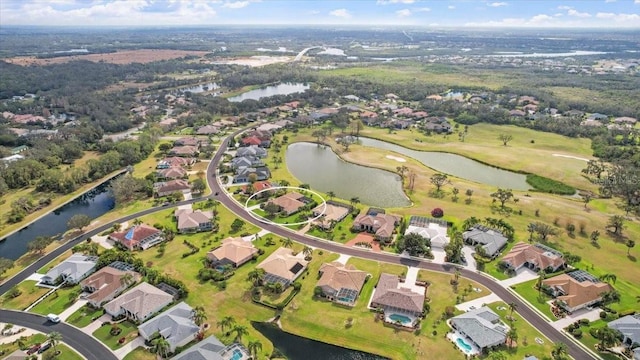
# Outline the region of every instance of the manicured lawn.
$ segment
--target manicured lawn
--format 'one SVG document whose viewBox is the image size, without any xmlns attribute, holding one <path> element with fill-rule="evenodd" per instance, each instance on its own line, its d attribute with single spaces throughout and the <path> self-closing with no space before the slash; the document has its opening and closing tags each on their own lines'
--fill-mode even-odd
<svg viewBox="0 0 640 360">
<path fill-rule="evenodd" d="M 75 351 L 69 347 L 64 344 L 60 344 L 56 346 L 59 352 L 62 352 L 58 355 L 57 359 L 64 360 L 83 360 L 84 358 Z M 53 351 L 52 347 L 46 352 Z"/>
<path fill-rule="evenodd" d="M 38 344 L 42 344 L 46 339 L 46 335 L 42 334 L 35 334 L 30 336 L 29 336 L 24 339 L 24 345 L 25 345 L 23 349 L 25 350 L 33 345 Z M 7 343 L 5 344 L 0 344 L 0 356 L 5 356 L 19 349 L 18 344 L 16 343 Z M 26 358 L 26 352 L 25 355 Z"/>
<path fill-rule="evenodd" d="M 115 350 L 119 348 L 123 345 L 127 343 L 136 337 L 137 332 L 137 328 L 134 324 L 127 320 L 116 325 L 123 330 L 121 332 L 118 336 L 112 336 L 110 333 L 112 325 L 108 325 L 102 326 L 93 333 L 93 336 L 100 340 L 110 348 Z M 122 344 L 118 344 L 118 339 L 125 337 L 126 341 Z"/>
<path fill-rule="evenodd" d="M 9 299 L 5 294 L 1 300 L 1 307 L 8 309 L 23 310 L 30 305 L 39 298 L 48 292 L 50 289 L 39 287 L 36 286 L 36 281 L 27 280 L 17 285 L 21 292 L 21 295 L 15 298 Z"/>
<path fill-rule="evenodd" d="M 512 313 L 515 320 L 511 322 L 508 318 L 510 315 L 507 304 L 503 302 L 495 302 L 487 305 L 497 314 L 501 317 L 502 322 L 515 329 L 518 336 L 517 343 L 517 347 L 513 348 L 505 348 L 505 351 L 508 355 L 510 359 L 522 359 L 528 355 L 533 355 L 540 359 L 547 357 L 553 348 L 554 344 L 546 338 L 537 330 L 526 321 L 516 312 Z M 535 341 L 536 337 L 545 341 L 541 345 Z M 507 310 L 500 310 L 497 308 L 506 309 Z"/>
<path fill-rule="evenodd" d="M 48 296 L 31 309 L 31 312 L 38 313 L 36 314 L 46 315 L 51 313 L 58 314 L 62 313 L 65 309 L 69 307 L 75 302 L 77 298 L 70 298 L 70 295 L 74 292 L 80 289 L 79 285 L 71 287 L 63 287 L 57 290 Z"/>
<path fill-rule="evenodd" d="M 157 360 L 157 356 L 146 349 L 142 347 L 138 347 L 124 357 L 124 360 Z"/>
<path fill-rule="evenodd" d="M 529 281 L 512 286 L 512 288 L 532 305 L 539 310 L 548 317 L 552 321 L 558 320 L 553 314 L 550 309 L 550 305 L 545 302 L 553 299 L 547 295 L 543 292 L 539 292 L 535 287 L 539 279 L 534 279 Z"/>
<path fill-rule="evenodd" d="M 92 319 L 100 316 L 105 313 L 103 309 L 94 309 L 87 304 L 74 312 L 66 321 L 80 328 L 84 327 L 88 325 L 95 320 Z"/>
</svg>

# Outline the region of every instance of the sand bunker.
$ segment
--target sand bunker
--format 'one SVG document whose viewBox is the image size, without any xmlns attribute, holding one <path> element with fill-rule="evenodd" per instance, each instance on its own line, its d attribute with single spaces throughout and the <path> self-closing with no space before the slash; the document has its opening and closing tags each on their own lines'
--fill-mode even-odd
<svg viewBox="0 0 640 360">
<path fill-rule="evenodd" d="M 386 158 L 397 161 L 397 162 L 401 162 L 403 163 L 407 161 L 403 158 L 391 155 L 387 155 Z"/>
</svg>

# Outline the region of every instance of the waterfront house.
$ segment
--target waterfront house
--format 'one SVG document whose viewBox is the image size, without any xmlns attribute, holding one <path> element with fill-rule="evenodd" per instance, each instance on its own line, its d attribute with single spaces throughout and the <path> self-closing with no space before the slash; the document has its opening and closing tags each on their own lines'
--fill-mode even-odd
<svg viewBox="0 0 640 360">
<path fill-rule="evenodd" d="M 512 250 L 504 256 L 501 261 L 506 267 L 515 271 L 523 267 L 529 268 L 534 271 L 544 270 L 548 272 L 554 272 L 564 267 L 565 263 L 562 253 L 556 250 L 539 243 L 533 245 L 520 242 L 513 246 Z"/>
<path fill-rule="evenodd" d="M 447 222 L 441 219 L 430 218 L 417 216 L 411 216 L 406 230 L 405 235 L 412 234 L 410 233 L 417 234 L 429 240 L 430 238 L 431 248 L 443 249 L 448 244 L 450 240 L 447 234 Z"/>
<path fill-rule="evenodd" d="M 152 341 L 157 335 L 163 338 L 169 343 L 169 352 L 174 352 L 177 347 L 184 346 L 195 339 L 200 330 L 199 326 L 194 323 L 193 316 L 193 309 L 183 301 L 142 324 L 138 327 L 138 331 L 141 337 L 148 341 Z"/>
<path fill-rule="evenodd" d="M 233 183 L 245 183 L 251 181 L 251 175 L 255 174 L 254 180 L 261 181 L 269 179 L 271 175 L 270 171 L 267 167 L 261 166 L 263 167 L 244 167 L 236 169 L 235 175 L 233 179 Z"/>
<path fill-rule="evenodd" d="M 236 157 L 248 157 L 246 156 L 254 157 L 263 158 L 267 157 L 267 150 L 258 146 L 253 145 L 255 146 L 248 146 L 239 148 L 236 152 L 235 158 Z"/>
<path fill-rule="evenodd" d="M 120 244 L 131 251 L 134 250 L 146 250 L 146 249 L 164 241 L 164 237 L 162 231 L 145 224 L 139 224 L 131 227 L 125 231 L 119 232 L 114 232 L 109 235 L 109 239 Z"/>
<path fill-rule="evenodd" d="M 283 247 L 277 249 L 256 267 L 265 270 L 265 276 L 263 281 L 266 283 L 272 283 L 274 282 L 281 283 L 284 289 L 285 288 L 295 281 L 306 269 L 308 265 L 308 260 L 307 262 L 301 252 L 294 256 L 293 250 Z"/>
<path fill-rule="evenodd" d="M 177 355 L 171 360 L 249 360 L 251 357 L 247 349 L 240 343 L 233 343 L 227 346 L 225 345 L 213 335 L 212 335 Z"/>
<path fill-rule="evenodd" d="M 51 285 L 55 285 L 61 282 L 72 285 L 79 282 L 94 271 L 96 266 L 97 260 L 97 256 L 91 256 L 78 253 L 75 253 L 48 271 L 41 279 L 41 283 Z"/>
<path fill-rule="evenodd" d="M 158 197 L 162 197 L 167 196 L 176 192 L 184 194 L 191 192 L 191 188 L 187 180 L 181 179 L 169 180 L 171 181 L 153 183 L 154 194 Z"/>
<path fill-rule="evenodd" d="M 489 228 L 480 225 L 476 225 L 463 233 L 463 240 L 468 244 L 473 246 L 480 245 L 484 248 L 485 252 L 489 257 L 494 258 L 499 255 L 500 250 L 506 246 L 508 240 L 502 233 L 497 230 Z"/>
<path fill-rule="evenodd" d="M 138 273 L 131 271 L 124 271 L 108 266 L 101 269 L 80 282 L 80 286 L 84 292 L 89 293 L 85 298 L 92 307 L 98 308 L 106 302 L 111 300 L 117 296 L 131 284 L 125 281 L 124 280 L 128 273 L 130 274 L 134 283 L 141 277 Z"/>
<path fill-rule="evenodd" d="M 232 169 L 236 169 L 246 167 L 257 167 L 264 166 L 264 163 L 261 158 L 253 156 L 244 156 L 240 157 L 236 157 L 231 160 L 231 167 Z"/>
<path fill-rule="evenodd" d="M 375 234 L 373 235 L 377 240 L 385 242 L 391 242 L 395 227 L 399 224 L 400 218 L 392 215 L 386 214 L 382 211 L 374 210 L 370 209 L 367 213 L 360 213 L 355 219 L 353 223 L 352 229 L 356 231 L 364 231 Z"/>
<path fill-rule="evenodd" d="M 258 254 L 258 250 L 251 241 L 246 241 L 241 238 L 236 238 L 230 237 L 223 240 L 220 246 L 207 253 L 207 258 L 212 267 L 228 265 L 232 265 L 233 267 L 237 268 L 250 260 Z"/>
<path fill-rule="evenodd" d="M 556 299 L 558 304 L 569 313 L 594 305 L 602 301 L 602 294 L 614 289 L 610 284 L 601 281 L 594 276 L 582 270 L 578 270 L 569 273 L 563 274 L 547 279 L 543 280 L 543 285 L 552 296 Z"/>
<path fill-rule="evenodd" d="M 313 225 L 320 227 L 326 230 L 331 228 L 334 224 L 344 219 L 351 211 L 352 207 L 348 205 L 329 200 L 328 201 L 317 206 L 312 210 L 312 214 L 313 218 L 319 218 L 313 221 Z"/>
<path fill-rule="evenodd" d="M 471 341 L 480 351 L 484 351 L 492 347 L 501 345 L 505 343 L 509 329 L 505 324 L 500 321 L 500 317 L 488 307 L 484 306 L 451 318 L 449 322 L 451 327 L 465 337 L 465 341 Z"/>
<path fill-rule="evenodd" d="M 322 296 L 335 303 L 352 307 L 355 306 L 358 297 L 368 276 L 364 271 L 357 270 L 353 265 L 344 265 L 338 262 L 323 263 L 319 270 L 320 278 L 317 283 L 317 286 L 322 289 Z"/>
<path fill-rule="evenodd" d="M 143 322 L 155 314 L 173 301 L 173 296 L 165 292 L 146 282 L 143 282 L 104 305 L 105 312 L 114 318 L 124 316 L 134 321 Z"/>
<path fill-rule="evenodd" d="M 403 284 L 397 275 L 382 273 L 375 288 L 373 296 L 371 300 L 371 307 L 380 309 L 384 312 L 386 321 L 393 323 L 397 317 L 391 315 L 401 315 L 403 319 L 409 319 L 410 323 L 403 323 L 404 326 L 415 326 L 417 322 L 417 318 L 422 316 L 425 297 L 425 288 L 415 286 L 412 284 Z M 421 292 L 416 292 L 418 287 Z"/>
<path fill-rule="evenodd" d="M 290 192 L 292 193 L 287 193 L 274 199 L 269 200 L 268 203 L 271 203 L 277 205 L 281 212 L 288 216 L 293 214 L 301 210 L 306 204 L 311 202 L 312 200 L 299 193 L 295 192 Z"/>
</svg>

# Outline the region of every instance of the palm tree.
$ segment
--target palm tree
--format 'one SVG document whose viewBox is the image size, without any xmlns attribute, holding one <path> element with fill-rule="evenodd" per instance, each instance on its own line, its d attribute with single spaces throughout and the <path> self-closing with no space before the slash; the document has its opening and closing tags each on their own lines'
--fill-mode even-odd
<svg viewBox="0 0 640 360">
<path fill-rule="evenodd" d="M 605 326 L 597 330 L 597 337 L 600 341 L 601 350 L 604 350 L 606 348 L 615 346 L 618 343 L 620 334 L 618 330 Z"/>
<path fill-rule="evenodd" d="M 517 310 L 518 306 L 516 303 L 512 302 L 513 303 L 509 303 L 509 306 L 508 304 L 510 311 L 510 316 L 513 320 L 513 312 Z"/>
<path fill-rule="evenodd" d="M 135 283 L 135 278 L 131 272 L 127 272 L 120 278 L 120 282 L 121 286 L 127 287 L 133 283 L 134 281 Z"/>
<path fill-rule="evenodd" d="M 310 258 L 313 252 L 313 249 L 310 247 L 305 245 L 302 251 L 306 258 Z"/>
<path fill-rule="evenodd" d="M 288 237 L 282 240 L 283 247 L 289 248 L 293 245 L 293 241 L 289 238 Z"/>
<path fill-rule="evenodd" d="M 202 306 L 198 306 L 194 308 L 192 312 L 192 316 L 191 316 L 195 324 L 199 326 L 202 332 L 202 327 L 203 323 L 207 320 L 207 316 L 205 310 Z"/>
<path fill-rule="evenodd" d="M 595 230 L 590 234 L 590 238 L 591 242 L 595 244 L 597 241 L 600 235 L 600 232 L 598 230 Z"/>
<path fill-rule="evenodd" d="M 513 327 L 508 331 L 507 336 L 509 339 L 510 346 L 513 347 L 514 343 L 516 343 L 517 345 L 518 335 L 515 327 Z"/>
<path fill-rule="evenodd" d="M 161 336 L 152 341 L 153 347 L 154 352 L 159 355 L 163 359 L 167 358 L 168 357 L 168 353 L 170 349 L 170 345 L 168 341 L 164 338 Z"/>
<path fill-rule="evenodd" d="M 217 326 L 224 332 L 225 330 L 225 328 L 231 328 L 235 323 L 235 319 L 231 316 L 226 316 L 217 322 Z"/>
<path fill-rule="evenodd" d="M 538 275 L 539 276 L 537 285 L 538 287 L 539 296 L 541 296 L 543 281 L 545 278 L 546 273 L 545 273 L 543 269 L 539 270 Z"/>
<path fill-rule="evenodd" d="M 254 360 L 257 360 L 258 356 L 258 352 L 262 350 L 262 345 L 260 341 L 258 340 L 254 340 L 256 341 L 249 341 L 247 348 L 251 354 L 251 355 Z"/>
<path fill-rule="evenodd" d="M 359 203 L 360 203 L 360 201 L 359 197 L 352 197 L 350 200 L 351 205 L 355 206 L 356 205 Z"/>
<path fill-rule="evenodd" d="M 533 240 L 533 235 L 535 232 L 537 227 L 535 223 L 529 223 L 527 227 L 527 231 L 530 233 L 529 240 L 530 244 Z"/>
<path fill-rule="evenodd" d="M 53 348 L 54 349 L 54 353 L 57 353 L 57 347 L 58 343 L 62 340 L 62 336 L 59 332 L 55 331 L 53 331 L 47 335 L 47 338 L 49 342 Z"/>
<path fill-rule="evenodd" d="M 164 232 L 164 238 L 166 241 L 170 241 L 174 239 L 175 238 L 175 234 L 172 230 L 168 229 L 167 228 Z"/>
<path fill-rule="evenodd" d="M 568 349 L 567 345 L 561 342 L 556 342 L 558 343 L 555 343 L 553 348 L 551 352 L 552 358 L 555 360 L 561 360 L 568 359 Z"/>
<path fill-rule="evenodd" d="M 142 220 L 141 220 L 138 218 L 137 218 L 133 220 L 132 223 L 137 226 L 138 225 L 142 224 Z"/>
<path fill-rule="evenodd" d="M 616 302 L 614 303 L 620 302 L 620 293 L 616 290 L 611 290 L 600 294 L 602 298 L 602 302 L 606 305 L 610 304 Z"/>
<path fill-rule="evenodd" d="M 335 193 L 332 191 L 328 191 L 326 194 L 329 198 L 330 199 L 334 198 L 335 197 Z"/>
<path fill-rule="evenodd" d="M 247 335 L 248 335 L 248 331 L 246 326 L 237 324 L 238 325 L 235 325 L 231 331 L 234 332 L 235 332 L 236 335 L 234 341 L 236 342 L 240 342 L 242 338 L 242 336 Z"/>
<path fill-rule="evenodd" d="M 617 280 L 617 276 L 616 275 L 611 273 L 608 273 L 601 276 L 600 276 L 599 280 L 610 283 L 615 284 Z"/>
<path fill-rule="evenodd" d="M 628 248 L 627 255 L 630 256 L 630 251 L 635 245 L 635 241 L 630 239 L 628 240 L 627 240 L 625 244 Z"/>
<path fill-rule="evenodd" d="M 76 289 L 72 291 L 68 294 L 69 299 L 69 303 L 75 302 L 75 301 L 81 293 L 81 291 L 80 289 Z"/>
<path fill-rule="evenodd" d="M 116 232 L 120 231 L 122 227 L 123 226 L 119 223 L 115 223 L 112 227 L 113 231 Z"/>
<path fill-rule="evenodd" d="M 254 268 L 248 275 L 248 280 L 252 282 L 254 286 L 259 286 L 263 279 L 265 274 L 265 270 L 261 268 Z"/>
</svg>

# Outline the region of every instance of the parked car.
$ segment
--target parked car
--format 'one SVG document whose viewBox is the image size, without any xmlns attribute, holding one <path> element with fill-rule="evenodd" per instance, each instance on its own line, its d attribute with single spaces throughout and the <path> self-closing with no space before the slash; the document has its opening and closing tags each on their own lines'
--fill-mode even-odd
<svg viewBox="0 0 640 360">
<path fill-rule="evenodd" d="M 47 350 L 52 346 L 50 342 L 46 342 L 38 349 L 37 353 L 40 354 L 41 354 Z"/>
<path fill-rule="evenodd" d="M 41 347 L 41 345 L 40 344 L 36 344 L 27 350 L 27 355 L 31 355 L 37 352 Z"/>
<path fill-rule="evenodd" d="M 52 322 L 53 323 L 59 323 L 61 320 L 58 315 L 54 314 L 48 314 L 47 317 L 48 321 Z"/>
</svg>

